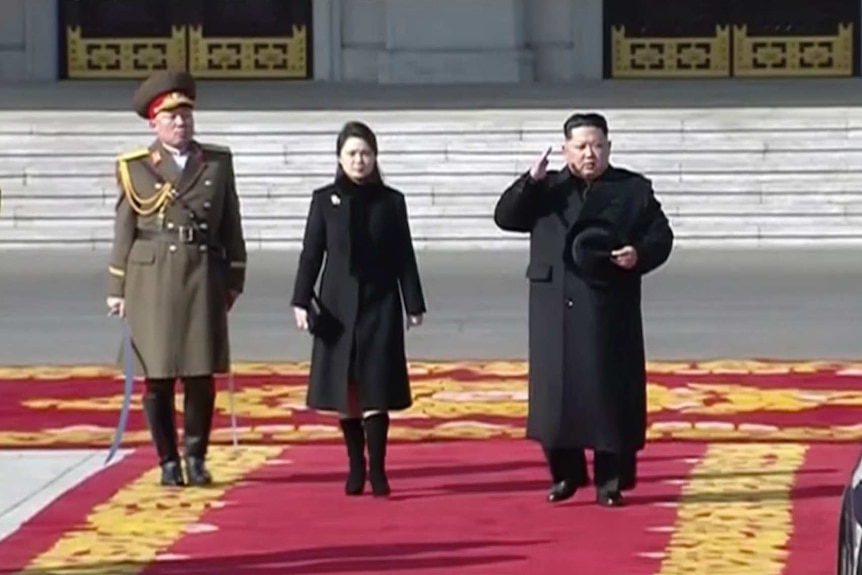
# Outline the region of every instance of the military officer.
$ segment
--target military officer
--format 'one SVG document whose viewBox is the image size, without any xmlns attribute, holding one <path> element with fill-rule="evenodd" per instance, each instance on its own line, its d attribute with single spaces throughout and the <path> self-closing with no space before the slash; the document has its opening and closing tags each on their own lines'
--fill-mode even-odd
<svg viewBox="0 0 862 575">
<path fill-rule="evenodd" d="M 187 73 L 157 72 L 140 84 L 133 97 L 133 109 L 153 130 L 156 140 L 148 147 L 120 156 L 115 163 L 119 190 L 115 213 L 114 237 L 109 266 L 108 312 L 125 317 L 133 340 L 135 375 L 146 379 L 143 407 L 162 470 L 161 483 L 166 486 L 207 485 L 213 481 L 205 464 L 215 404 L 214 374 L 228 372 L 230 361 L 227 314 L 244 287 L 246 252 L 231 151 L 226 147 L 199 143 L 194 136 L 195 80 Z M 182 380 L 184 393 L 183 432 L 184 477 L 178 452 L 174 405 L 175 380 Z"/>
</svg>

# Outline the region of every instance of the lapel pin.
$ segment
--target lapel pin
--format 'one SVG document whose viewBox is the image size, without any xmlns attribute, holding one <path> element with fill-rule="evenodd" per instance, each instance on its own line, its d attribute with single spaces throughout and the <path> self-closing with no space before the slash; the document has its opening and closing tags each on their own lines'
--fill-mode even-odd
<svg viewBox="0 0 862 575">
<path fill-rule="evenodd" d="M 341 202 L 341 200 L 339 196 L 335 194 L 331 194 L 331 202 L 333 206 L 338 206 Z"/>
</svg>

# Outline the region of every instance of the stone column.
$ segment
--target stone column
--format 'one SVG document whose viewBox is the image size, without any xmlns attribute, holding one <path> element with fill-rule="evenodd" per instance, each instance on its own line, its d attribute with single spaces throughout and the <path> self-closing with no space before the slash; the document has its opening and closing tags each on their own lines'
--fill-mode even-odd
<svg viewBox="0 0 862 575">
<path fill-rule="evenodd" d="M 313 79 L 319 81 L 337 81 L 341 79 L 341 26 L 342 0 L 313 0 L 312 6 L 313 46 Z"/>
<path fill-rule="evenodd" d="M 495 83 L 531 82 L 533 78 L 532 53 L 525 47 L 524 18 L 524 4 L 530 0 L 386 0 L 386 50 L 379 57 L 379 82 L 386 84 Z"/>
<path fill-rule="evenodd" d="M 0 82 L 47 81 L 56 80 L 58 75 L 58 23 L 57 2 L 53 0 L 0 0 Z"/>
<path fill-rule="evenodd" d="M 573 19 L 575 67 L 574 76 L 577 79 L 599 80 L 603 78 L 604 34 L 603 0 L 573 0 Z"/>
<path fill-rule="evenodd" d="M 60 39 L 58 5 L 57 0 L 26 0 L 25 25 L 28 79 L 34 81 L 52 81 L 58 79 L 59 63 L 59 45 Z"/>
</svg>

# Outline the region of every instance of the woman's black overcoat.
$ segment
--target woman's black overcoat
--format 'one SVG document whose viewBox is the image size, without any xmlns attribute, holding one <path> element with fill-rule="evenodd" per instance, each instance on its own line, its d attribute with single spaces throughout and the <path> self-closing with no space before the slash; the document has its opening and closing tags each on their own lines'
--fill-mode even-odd
<svg viewBox="0 0 862 575">
<path fill-rule="evenodd" d="M 316 292 L 325 320 L 319 323 L 330 327 L 314 335 L 307 405 L 314 409 L 346 413 L 348 380 L 357 385 L 361 409 L 366 410 L 396 410 L 408 408 L 412 404 L 405 350 L 405 327 L 403 308 L 410 315 L 425 314 L 426 307 L 411 236 L 405 199 L 401 192 L 381 184 L 357 185 L 339 177 L 334 183 L 314 191 L 308 215 L 291 304 L 308 310 Z M 323 271 L 318 292 L 314 289 L 322 266 Z"/>
</svg>

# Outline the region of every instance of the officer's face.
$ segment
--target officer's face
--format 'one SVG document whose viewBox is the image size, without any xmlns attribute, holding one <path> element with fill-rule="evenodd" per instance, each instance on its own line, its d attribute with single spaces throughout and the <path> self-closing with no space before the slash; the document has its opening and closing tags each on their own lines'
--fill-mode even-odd
<svg viewBox="0 0 862 575">
<path fill-rule="evenodd" d="M 589 126 L 581 126 L 571 130 L 569 137 L 563 147 L 564 156 L 569 167 L 576 173 L 588 180 L 595 179 L 604 172 L 608 165 L 610 153 L 610 142 L 602 130 Z"/>
<path fill-rule="evenodd" d="M 182 107 L 172 110 L 160 112 L 150 123 L 153 128 L 159 141 L 168 146 L 173 148 L 182 149 L 186 147 L 192 139 L 194 135 L 194 121 L 192 109 L 188 107 Z"/>
<path fill-rule="evenodd" d="M 350 137 L 345 142 L 339 154 L 339 163 L 344 173 L 352 180 L 357 181 L 361 181 L 367 178 L 373 171 L 376 161 L 376 155 L 372 149 L 365 140 L 357 137 Z"/>
</svg>

